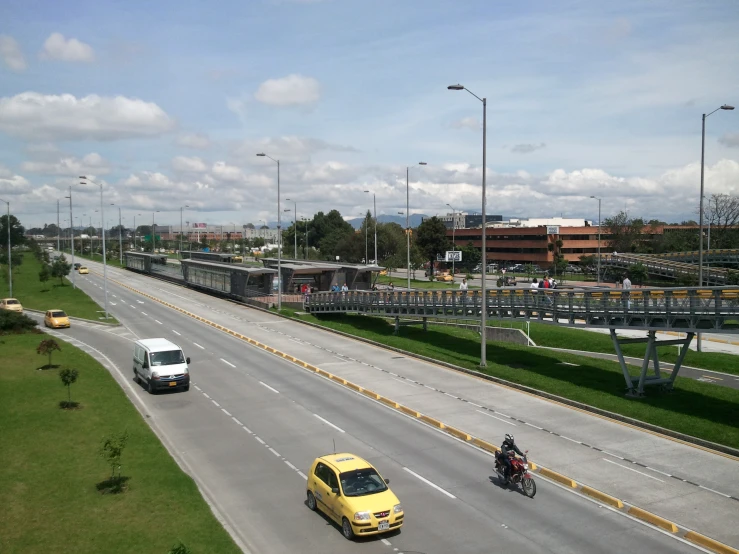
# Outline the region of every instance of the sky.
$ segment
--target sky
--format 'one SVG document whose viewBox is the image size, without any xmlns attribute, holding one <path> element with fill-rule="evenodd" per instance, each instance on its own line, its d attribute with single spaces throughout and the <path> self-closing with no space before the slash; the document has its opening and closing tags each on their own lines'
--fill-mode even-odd
<svg viewBox="0 0 739 554">
<path fill-rule="evenodd" d="M 624 209 L 634 216 L 675 221 L 698 218 L 702 114 L 739 102 L 739 5 L 735 0 L 557 0 L 371 0 L 238 0 L 180 2 L 6 0 L 0 4 L 0 196 L 27 228 L 54 222 L 60 199 L 62 225 L 67 227 L 70 185 L 76 224 L 100 221 L 100 187 L 79 182 L 83 174 L 102 187 L 106 228 L 118 223 L 118 209 L 125 225 L 153 220 L 162 225 L 184 221 L 223 225 L 294 220 L 332 209 L 352 220 L 372 208 L 374 193 L 378 215 L 406 212 L 406 170 L 410 213 L 433 215 L 462 210 L 479 214 L 482 200 L 483 105 L 473 94 L 487 101 L 486 191 L 488 213 L 520 217 L 599 218 L 596 196 L 601 198 L 603 219 Z M 739 111 L 718 110 L 706 119 L 705 194 L 739 194 Z M 280 205 L 278 213 L 277 163 L 258 152 L 280 161 Z M 446 86 L 459 83 L 468 90 L 449 91 Z"/>
</svg>

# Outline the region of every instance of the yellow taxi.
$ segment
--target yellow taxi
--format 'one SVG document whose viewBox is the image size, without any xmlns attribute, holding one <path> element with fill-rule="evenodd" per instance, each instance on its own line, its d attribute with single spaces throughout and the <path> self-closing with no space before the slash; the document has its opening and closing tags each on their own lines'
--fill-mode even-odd
<svg viewBox="0 0 739 554">
<path fill-rule="evenodd" d="M 79 274 L 89 274 L 89 270 L 87 267 L 83 266 L 81 266 L 78 271 Z"/>
<path fill-rule="evenodd" d="M 307 481 L 307 505 L 312 510 L 319 510 L 339 524 L 345 538 L 351 540 L 356 536 L 373 535 L 398 530 L 403 524 L 404 512 L 398 499 L 388 486 L 389 480 L 383 479 L 370 463 L 358 456 L 346 453 L 328 455 L 317 458 L 311 466 Z"/>
<path fill-rule="evenodd" d="M 5 298 L 0 300 L 0 309 L 4 309 L 10 311 L 21 313 L 23 312 L 23 308 L 21 304 L 17 299 L 13 298 Z"/>
<path fill-rule="evenodd" d="M 55 328 L 70 328 L 70 322 L 69 318 L 65 312 L 61 310 L 48 310 L 45 314 L 44 321 L 44 325 L 48 327 Z"/>
<path fill-rule="evenodd" d="M 437 280 L 440 281 L 446 282 L 450 282 L 454 280 L 452 275 L 449 273 L 442 273 L 437 276 Z"/>
</svg>

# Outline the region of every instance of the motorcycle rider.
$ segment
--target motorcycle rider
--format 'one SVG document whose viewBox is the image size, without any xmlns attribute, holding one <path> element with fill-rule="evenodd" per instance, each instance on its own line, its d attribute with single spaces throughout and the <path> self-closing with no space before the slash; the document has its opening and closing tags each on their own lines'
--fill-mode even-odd
<svg viewBox="0 0 739 554">
<path fill-rule="evenodd" d="M 523 457 L 524 455 L 520 450 L 515 443 L 514 435 L 506 434 L 503 442 L 501 446 L 501 451 L 499 455 L 499 460 L 504 464 L 504 479 L 506 484 L 509 482 L 511 467 L 510 457 L 515 453 Z"/>
</svg>

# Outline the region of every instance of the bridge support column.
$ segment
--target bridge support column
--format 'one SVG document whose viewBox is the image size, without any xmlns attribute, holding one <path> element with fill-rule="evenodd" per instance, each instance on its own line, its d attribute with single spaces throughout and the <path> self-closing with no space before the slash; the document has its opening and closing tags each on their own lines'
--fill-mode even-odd
<svg viewBox="0 0 739 554">
<path fill-rule="evenodd" d="M 610 333 L 626 383 L 627 391 L 626 395 L 630 397 L 639 398 L 644 396 L 644 386 L 660 385 L 665 390 L 672 390 L 674 383 L 695 333 L 687 333 L 686 339 L 666 340 L 657 340 L 656 331 L 650 330 L 647 337 L 641 338 L 619 339 L 615 329 L 611 328 Z M 620 347 L 625 344 L 646 342 L 647 346 L 639 376 L 634 378 L 630 374 Z M 657 346 L 680 345 L 682 349 L 669 378 L 662 377 Z M 653 374 L 649 375 L 650 361 L 653 369 Z"/>
</svg>

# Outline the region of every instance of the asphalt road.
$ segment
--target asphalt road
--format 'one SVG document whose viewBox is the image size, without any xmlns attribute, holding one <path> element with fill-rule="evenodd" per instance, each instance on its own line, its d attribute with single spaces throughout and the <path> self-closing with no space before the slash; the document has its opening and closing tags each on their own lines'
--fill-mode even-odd
<svg viewBox="0 0 739 554">
<path fill-rule="evenodd" d="M 491 482 L 491 456 L 323 378 L 131 292 L 109 282 L 113 311 L 126 328 L 107 328 L 83 323 L 59 332 L 103 353 L 119 369 L 114 373 L 126 391 L 143 408 L 147 418 L 195 478 L 234 532 L 252 552 L 287 553 L 313 550 L 323 552 L 488 553 L 494 550 L 521 553 L 693 552 L 695 547 L 540 479 L 537 496 L 532 500 L 513 490 L 505 490 Z M 399 534 L 350 543 L 343 538 L 337 528 L 305 507 L 305 473 L 315 456 L 333 451 L 335 442 L 337 451 L 350 451 L 371 460 L 390 481 L 406 510 L 406 524 Z M 152 396 L 131 381 L 132 339 L 161 336 L 179 343 L 192 359 L 193 388 L 187 393 L 167 392 Z M 99 277 L 92 275 L 77 279 L 78 286 L 100 298 Z"/>
</svg>

